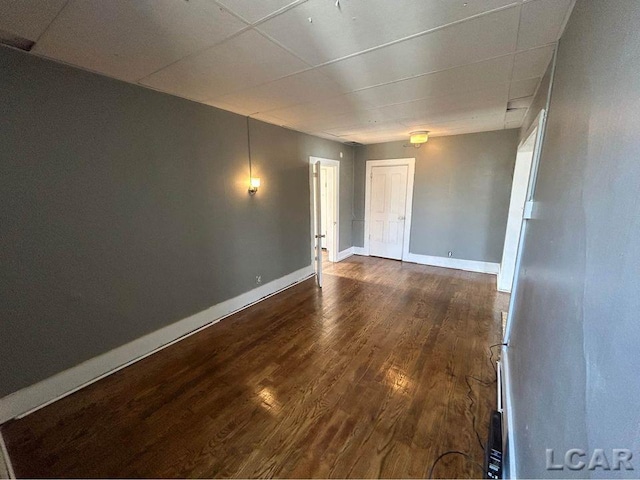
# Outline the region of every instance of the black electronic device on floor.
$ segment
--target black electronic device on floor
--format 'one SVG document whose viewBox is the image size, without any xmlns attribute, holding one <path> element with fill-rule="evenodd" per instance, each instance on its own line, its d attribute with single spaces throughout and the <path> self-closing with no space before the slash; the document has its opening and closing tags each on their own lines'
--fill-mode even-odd
<svg viewBox="0 0 640 480">
<path fill-rule="evenodd" d="M 485 478 L 490 479 L 498 479 L 502 478 L 503 447 L 502 438 L 502 416 L 498 411 L 493 411 L 491 414 L 488 438 L 485 450 L 485 465 L 484 463 Z"/>
</svg>

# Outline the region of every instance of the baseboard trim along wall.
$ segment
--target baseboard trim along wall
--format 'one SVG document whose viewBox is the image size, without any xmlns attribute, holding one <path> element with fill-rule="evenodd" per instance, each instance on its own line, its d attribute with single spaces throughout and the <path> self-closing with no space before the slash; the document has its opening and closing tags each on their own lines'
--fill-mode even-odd
<svg viewBox="0 0 640 480">
<path fill-rule="evenodd" d="M 515 442 L 514 436 L 515 436 L 513 416 L 512 391 L 512 385 L 510 380 L 509 357 L 507 348 L 503 347 L 500 365 L 502 372 L 500 376 L 502 383 L 502 400 L 503 410 L 502 414 L 503 430 L 503 439 L 504 443 L 503 447 L 507 450 L 503 452 L 503 460 L 506 454 L 508 474 L 505 478 L 517 478 Z"/>
<path fill-rule="evenodd" d="M 353 246 L 342 251 L 338 252 L 337 259 L 338 262 L 344 260 L 349 257 L 354 255 Z"/>
<path fill-rule="evenodd" d="M 22 417 L 107 376 L 208 327 L 233 314 L 313 276 L 314 268 L 310 265 L 228 300 L 132 341 L 37 383 L 6 396 L 0 399 L 0 424 L 12 419 Z"/>
<path fill-rule="evenodd" d="M 402 261 L 432 266 L 455 269 L 481 273 L 493 274 L 497 275 L 500 269 L 500 264 L 496 263 L 441 257 L 409 253 Z M 353 255 L 369 256 L 369 253 L 362 247 L 353 247 Z"/>
<path fill-rule="evenodd" d="M 367 256 L 369 256 L 368 252 L 366 251 L 364 247 L 359 247 L 355 246 L 351 248 L 353 248 L 353 251 L 354 255 Z"/>
<path fill-rule="evenodd" d="M 498 274 L 500 266 L 501 265 L 498 263 L 468 260 L 443 257 L 432 256 L 409 253 L 406 258 L 403 258 L 403 261 L 432 266 L 440 267 L 463 270 L 473 272 L 492 274 Z"/>
</svg>

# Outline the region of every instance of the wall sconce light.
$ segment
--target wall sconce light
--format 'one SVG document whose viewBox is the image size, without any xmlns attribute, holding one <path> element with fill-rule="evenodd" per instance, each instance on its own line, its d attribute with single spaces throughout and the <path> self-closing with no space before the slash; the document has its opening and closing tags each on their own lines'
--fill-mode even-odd
<svg viewBox="0 0 640 480">
<path fill-rule="evenodd" d="M 249 186 L 248 191 L 251 196 L 255 195 L 257 191 L 261 184 L 261 181 L 259 177 L 254 177 L 252 167 L 251 147 L 250 130 L 250 119 L 247 115 L 247 148 L 248 152 L 249 172 Z"/>
<path fill-rule="evenodd" d="M 259 177 L 251 177 L 250 180 L 250 185 L 248 190 L 250 195 L 254 195 L 257 191 L 260 186 L 261 182 Z"/>
<path fill-rule="evenodd" d="M 410 133 L 410 144 L 416 148 L 420 148 L 420 146 L 428 141 L 428 136 L 429 132 L 427 131 L 416 131 Z"/>
</svg>

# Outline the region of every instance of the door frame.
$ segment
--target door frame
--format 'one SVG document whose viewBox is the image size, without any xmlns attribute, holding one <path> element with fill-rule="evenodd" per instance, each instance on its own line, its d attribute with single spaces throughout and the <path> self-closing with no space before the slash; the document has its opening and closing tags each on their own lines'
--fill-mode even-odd
<svg viewBox="0 0 640 480">
<path fill-rule="evenodd" d="M 533 121 L 534 128 L 530 131 L 529 135 L 522 140 L 518 146 L 516 154 L 516 163 L 514 173 L 514 180 L 511 191 L 512 195 L 510 202 L 502 256 L 499 271 L 497 275 L 497 287 L 498 291 L 506 293 L 511 293 L 516 272 L 516 267 L 518 255 L 520 248 L 520 242 L 521 232 L 525 224 L 525 204 L 529 199 L 528 197 L 531 185 L 531 176 L 535 168 L 534 163 L 536 159 L 538 135 L 540 119 L 542 119 L 541 114 Z M 510 232 L 509 227 L 512 223 L 512 211 L 514 211 L 513 199 L 513 195 L 516 190 L 522 192 L 523 201 L 521 206 L 517 206 L 519 213 L 517 220 L 517 230 Z M 516 184 L 517 179 L 515 175 L 516 171 L 518 171 L 519 163 L 525 161 L 529 163 L 525 182 Z M 507 247 L 515 242 L 515 252 L 511 255 L 507 255 Z M 511 278 L 505 278 L 505 266 L 511 267 Z M 522 160 L 523 155 L 527 156 L 528 160 Z"/>
<path fill-rule="evenodd" d="M 374 160 L 366 160 L 366 167 L 365 198 L 364 245 L 364 255 L 370 255 L 370 214 L 372 169 L 375 167 L 392 166 L 408 166 L 407 185 L 405 211 L 405 222 L 403 236 L 403 244 L 401 261 L 405 261 L 409 257 L 410 234 L 411 230 L 413 194 L 415 171 L 415 158 L 400 158 L 396 159 Z"/>
<path fill-rule="evenodd" d="M 334 199 L 333 206 L 335 223 L 335 227 L 333 233 L 333 239 L 334 251 L 329 250 L 329 261 L 334 262 L 338 262 L 339 240 L 340 239 L 339 232 L 340 220 L 339 216 L 340 208 L 339 204 L 340 196 L 340 161 L 321 157 L 309 156 L 309 174 L 311 226 L 310 232 L 311 244 L 311 261 L 314 265 L 315 255 L 314 256 L 315 247 L 315 240 L 314 233 L 316 212 L 314 208 L 314 185 L 313 168 L 314 164 L 319 163 L 323 166 L 335 168 Z"/>
<path fill-rule="evenodd" d="M 510 339 L 511 332 L 516 301 L 519 287 L 518 276 L 520 270 L 527 229 L 532 212 L 527 213 L 528 206 L 531 206 L 534 198 L 540 161 L 544 138 L 547 110 L 541 109 L 526 136 L 519 146 L 520 149 L 535 131 L 535 139 L 533 155 L 525 200 L 525 211 L 522 222 L 519 239 L 514 271 L 514 275 L 510 297 L 506 324 L 503 339 L 503 344 L 508 344 Z"/>
</svg>

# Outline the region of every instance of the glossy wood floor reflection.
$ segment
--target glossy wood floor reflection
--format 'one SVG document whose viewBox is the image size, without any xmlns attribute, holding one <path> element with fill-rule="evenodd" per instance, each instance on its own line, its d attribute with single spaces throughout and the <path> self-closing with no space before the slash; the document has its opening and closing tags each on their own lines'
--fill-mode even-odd
<svg viewBox="0 0 640 480">
<path fill-rule="evenodd" d="M 494 377 L 487 346 L 500 341 L 500 310 L 506 309 L 507 296 L 496 292 L 495 277 L 365 257 L 354 257 L 326 268 L 324 289 L 316 289 L 313 279 L 299 284 L 49 406 L 1 428 L 18 477 L 403 477 L 425 477 L 438 454 L 450 449 L 466 451 L 481 463 L 483 456 L 473 428 L 474 420 L 484 442 L 490 409 L 495 407 L 495 387 L 472 380 L 469 392 L 466 375 L 488 380 Z M 437 463 L 435 477 L 481 477 L 481 471 L 462 457 L 450 456 Z"/>
</svg>

